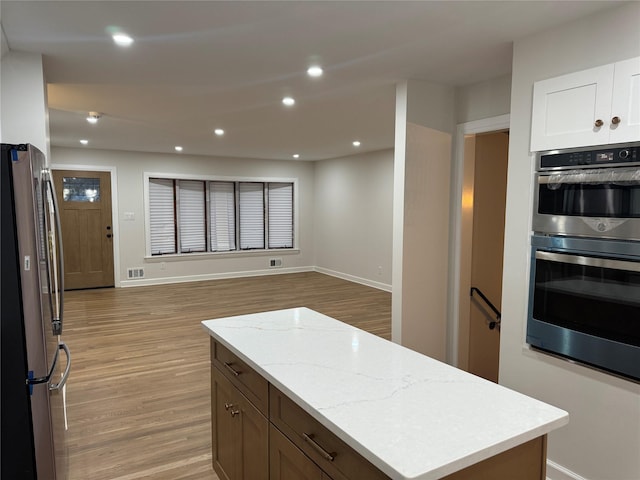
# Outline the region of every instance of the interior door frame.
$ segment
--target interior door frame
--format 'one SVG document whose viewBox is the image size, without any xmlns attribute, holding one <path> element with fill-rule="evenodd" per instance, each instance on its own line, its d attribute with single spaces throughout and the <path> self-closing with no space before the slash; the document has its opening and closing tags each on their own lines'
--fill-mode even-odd
<svg viewBox="0 0 640 480">
<path fill-rule="evenodd" d="M 458 367 L 460 324 L 460 307 L 461 289 L 462 221 L 462 196 L 464 184 L 465 135 L 491 132 L 510 128 L 510 114 L 502 115 L 459 124 L 456 129 L 454 146 L 455 150 L 452 174 L 451 203 L 451 237 L 453 241 L 453 247 L 450 255 L 450 265 L 448 305 L 449 318 L 447 324 L 447 337 L 448 341 L 447 356 L 447 363 L 454 366 Z"/>
<path fill-rule="evenodd" d="M 111 185 L 111 211 L 113 239 L 114 287 L 121 288 L 120 267 L 119 229 L 118 206 L 117 177 L 117 172 L 116 167 L 112 166 L 78 165 L 80 164 L 52 164 L 50 168 L 54 170 L 85 171 L 92 171 L 109 172 Z"/>
</svg>

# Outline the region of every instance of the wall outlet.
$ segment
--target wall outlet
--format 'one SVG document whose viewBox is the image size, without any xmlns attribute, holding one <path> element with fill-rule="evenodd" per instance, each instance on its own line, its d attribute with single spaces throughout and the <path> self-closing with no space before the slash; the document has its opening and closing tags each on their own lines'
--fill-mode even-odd
<svg viewBox="0 0 640 480">
<path fill-rule="evenodd" d="M 383 270 L 382 266 L 378 266 L 378 270 L 377 272 L 378 276 L 381 276 L 383 272 Z"/>
<path fill-rule="evenodd" d="M 160 264 L 160 268 L 161 270 L 165 270 L 166 268 L 166 262 L 161 262 Z"/>
<path fill-rule="evenodd" d="M 271 258 L 273 259 L 269 259 L 269 266 L 270 268 L 274 268 L 281 267 L 282 265 L 282 259 L 280 258 Z"/>
</svg>

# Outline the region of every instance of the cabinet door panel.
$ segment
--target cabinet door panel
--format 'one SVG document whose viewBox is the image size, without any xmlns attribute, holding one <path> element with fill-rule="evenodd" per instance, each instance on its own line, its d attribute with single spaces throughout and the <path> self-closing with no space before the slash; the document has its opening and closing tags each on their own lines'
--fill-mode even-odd
<svg viewBox="0 0 640 480">
<path fill-rule="evenodd" d="M 629 60 L 615 63 L 615 67 L 611 117 L 617 116 L 621 119 L 618 125 L 611 125 L 610 138 L 610 143 L 618 143 L 634 141 L 640 141 L 640 56 Z"/>
<path fill-rule="evenodd" d="M 275 427 L 271 424 L 270 429 L 270 473 L 269 480 L 323 480 L 329 477 L 324 477 L 320 468 L 307 457 L 289 440 Z"/>
<path fill-rule="evenodd" d="M 531 151 L 537 151 L 608 143 L 613 79 L 613 64 L 536 82 L 534 86 L 532 118 Z M 598 120 L 602 120 L 602 126 L 598 127 L 594 124 Z"/>
<path fill-rule="evenodd" d="M 213 467 L 222 480 L 240 480 L 238 455 L 239 439 L 237 432 L 237 423 L 225 406 L 234 404 L 236 394 L 230 382 L 212 365 L 211 385 L 212 393 L 212 445 Z"/>
<path fill-rule="evenodd" d="M 237 392 L 238 404 L 241 413 L 236 416 L 236 420 L 239 424 L 240 448 L 242 475 L 243 480 L 267 480 L 269 476 L 269 422 L 248 399 L 239 392 Z"/>
</svg>

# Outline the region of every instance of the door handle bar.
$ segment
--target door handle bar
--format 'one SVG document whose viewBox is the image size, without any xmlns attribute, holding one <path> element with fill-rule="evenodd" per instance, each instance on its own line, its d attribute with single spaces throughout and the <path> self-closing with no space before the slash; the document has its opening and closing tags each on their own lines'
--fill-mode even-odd
<svg viewBox="0 0 640 480">
<path fill-rule="evenodd" d="M 303 440 L 307 443 L 323 457 L 327 461 L 333 462 L 337 454 L 335 453 L 330 453 L 326 451 L 323 447 L 313 440 L 313 434 L 307 434 L 303 432 Z"/>
<path fill-rule="evenodd" d="M 240 375 L 241 372 L 236 370 L 233 368 L 231 363 L 227 362 L 223 362 L 224 366 L 229 370 L 232 375 L 236 376 L 236 377 Z"/>
<path fill-rule="evenodd" d="M 65 342 L 60 342 L 58 346 L 59 350 L 64 350 L 67 358 L 67 363 L 64 372 L 60 381 L 56 384 L 50 384 L 49 389 L 50 391 L 62 389 L 66 383 L 69 375 L 71 364 L 71 358 L 70 351 L 68 347 Z"/>
</svg>

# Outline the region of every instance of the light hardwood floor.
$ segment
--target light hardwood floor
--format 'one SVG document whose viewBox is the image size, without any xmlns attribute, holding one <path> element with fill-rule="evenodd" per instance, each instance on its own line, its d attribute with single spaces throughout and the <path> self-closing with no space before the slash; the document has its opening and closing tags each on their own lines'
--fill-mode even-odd
<svg viewBox="0 0 640 480">
<path fill-rule="evenodd" d="M 391 294 L 382 291 L 317 273 L 304 273 L 123 289 L 104 289 L 66 292 L 64 339 L 71 349 L 73 364 L 66 390 L 69 428 L 63 448 L 67 451 L 69 480 L 195 479 L 200 480 L 218 479 L 211 468 L 209 338 L 200 325 L 200 320 L 300 306 L 305 306 L 389 339 L 391 332 Z"/>
</svg>

